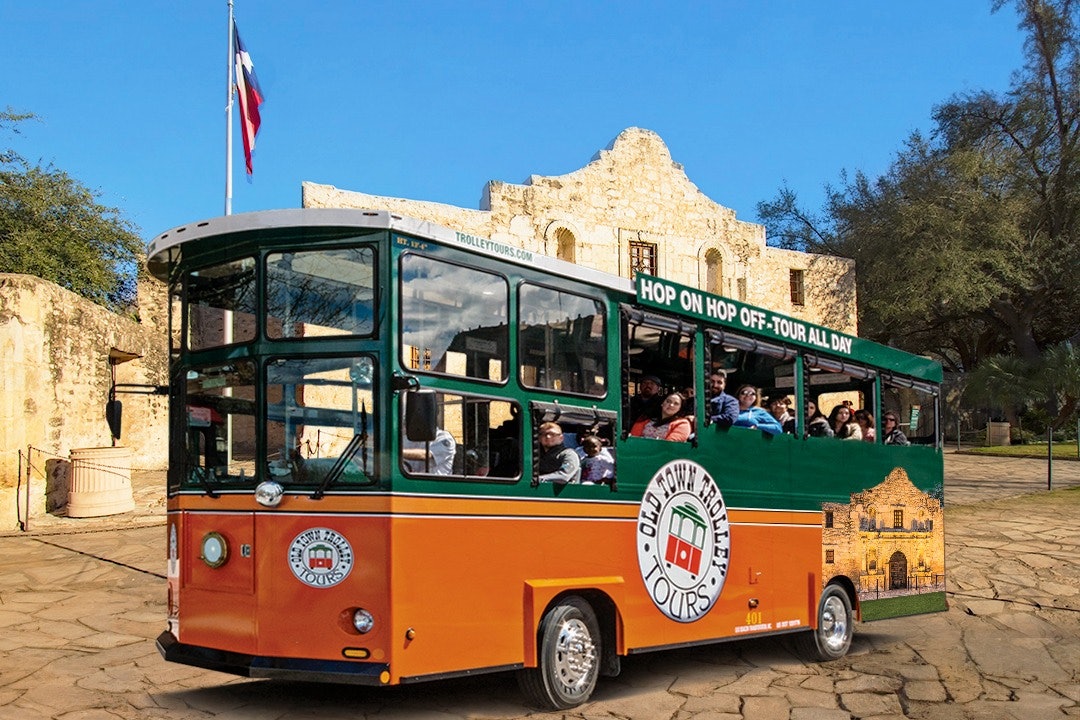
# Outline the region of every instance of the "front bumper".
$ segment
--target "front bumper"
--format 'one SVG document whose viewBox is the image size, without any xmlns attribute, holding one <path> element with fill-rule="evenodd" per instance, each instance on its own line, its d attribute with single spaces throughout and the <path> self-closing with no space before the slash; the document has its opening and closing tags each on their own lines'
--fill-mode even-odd
<svg viewBox="0 0 1080 720">
<path fill-rule="evenodd" d="M 246 677 L 378 686 L 387 684 L 389 677 L 388 664 L 365 662 L 338 661 L 256 656 L 180 643 L 172 633 L 166 630 L 156 638 L 156 647 L 164 660 Z"/>
</svg>

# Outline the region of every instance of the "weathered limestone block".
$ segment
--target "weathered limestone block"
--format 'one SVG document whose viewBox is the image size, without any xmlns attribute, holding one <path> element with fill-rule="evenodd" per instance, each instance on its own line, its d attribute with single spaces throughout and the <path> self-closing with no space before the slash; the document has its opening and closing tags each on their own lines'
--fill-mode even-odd
<svg viewBox="0 0 1080 720">
<path fill-rule="evenodd" d="M 735 212 L 712 201 L 690 180 L 657 134 L 640 128 L 628 128 L 581 169 L 556 177 L 534 175 L 521 185 L 492 180 L 485 187 L 479 211 L 437 203 L 373 195 L 303 182 L 303 207 L 385 209 L 626 277 L 631 277 L 631 243 L 647 243 L 656 248 L 656 275 L 851 333 L 857 328 L 854 261 L 767 247 L 764 226 L 737 220 Z M 791 271 L 801 271 L 805 290 L 801 304 L 792 300 Z"/>
</svg>

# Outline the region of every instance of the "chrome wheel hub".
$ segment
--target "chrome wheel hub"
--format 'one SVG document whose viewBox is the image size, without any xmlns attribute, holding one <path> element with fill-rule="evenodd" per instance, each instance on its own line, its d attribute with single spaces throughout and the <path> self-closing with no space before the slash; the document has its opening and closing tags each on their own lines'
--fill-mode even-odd
<svg viewBox="0 0 1080 720">
<path fill-rule="evenodd" d="M 818 631 L 823 642 L 830 650 L 836 652 L 842 650 L 846 644 L 849 630 L 844 605 L 839 597 L 834 596 L 827 599 L 822 609 L 821 622 Z"/>
<path fill-rule="evenodd" d="M 589 688 L 590 674 L 597 665 L 596 648 L 586 625 L 580 619 L 572 619 L 565 622 L 561 627 L 556 646 L 553 666 L 556 674 L 567 693 L 573 694 L 583 692 Z"/>
</svg>

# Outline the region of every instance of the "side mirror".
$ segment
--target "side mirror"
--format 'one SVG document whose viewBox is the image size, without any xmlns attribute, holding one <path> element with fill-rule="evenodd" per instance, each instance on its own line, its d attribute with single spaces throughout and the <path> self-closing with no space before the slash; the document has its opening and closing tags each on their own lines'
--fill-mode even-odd
<svg viewBox="0 0 1080 720">
<path fill-rule="evenodd" d="M 413 376 L 395 372 L 392 377 L 391 384 L 392 389 L 396 392 L 405 391 L 411 391 L 419 389 L 420 385 L 419 381 Z"/>
<path fill-rule="evenodd" d="M 430 390 L 408 392 L 405 396 L 406 407 L 405 416 L 405 423 L 406 437 L 412 441 L 433 441 L 436 436 L 437 427 L 436 422 L 436 393 Z"/>
<path fill-rule="evenodd" d="M 122 424 L 122 403 L 118 400 L 108 400 L 106 406 L 106 420 L 113 438 L 119 440 L 121 436 Z"/>
</svg>

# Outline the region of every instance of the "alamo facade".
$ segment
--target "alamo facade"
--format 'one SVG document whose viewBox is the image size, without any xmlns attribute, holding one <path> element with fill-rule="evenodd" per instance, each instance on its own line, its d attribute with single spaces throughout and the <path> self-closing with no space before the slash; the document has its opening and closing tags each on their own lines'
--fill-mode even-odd
<svg viewBox="0 0 1080 720">
<path fill-rule="evenodd" d="M 312 208 L 347 208 L 387 210 L 628 278 L 640 271 L 853 334 L 857 334 L 854 260 L 767 247 L 764 226 L 736 219 L 736 213 L 705 196 L 690 180 L 657 133 L 632 127 L 624 131 L 583 168 L 558 177 L 532 176 L 522 185 L 490 180 L 484 188 L 480 209 L 474 210 L 438 203 L 374 195 L 306 182 L 302 186 L 302 206 Z"/>
<path fill-rule="evenodd" d="M 641 271 L 856 335 L 857 326 L 854 261 L 767 247 L 764 226 L 736 219 L 736 213 L 705 196 L 688 177 L 655 132 L 630 127 L 581 169 L 557 177 L 531 175 L 523 185 L 491 180 L 485 186 L 480 209 L 348 191 L 309 182 L 302 183 L 302 207 L 365 208 L 391 211 L 629 278 Z M 67 457 L 73 448 L 109 446 L 113 441 L 103 413 L 112 383 L 158 385 L 166 383 L 168 346 L 164 288 L 152 278 L 140 282 L 138 320 L 116 315 L 47 282 L 23 275 L 0 277 L 0 367 L 4 367 L 4 400 L 0 413 L 0 532 L 16 527 L 15 488 L 30 475 L 32 514 L 44 512 L 45 462 Z M 167 400 L 164 396 L 125 395 L 123 444 L 131 449 L 132 469 L 161 469 L 167 464 Z"/>
</svg>

